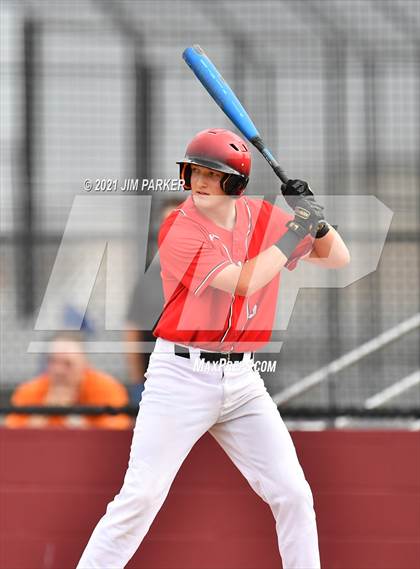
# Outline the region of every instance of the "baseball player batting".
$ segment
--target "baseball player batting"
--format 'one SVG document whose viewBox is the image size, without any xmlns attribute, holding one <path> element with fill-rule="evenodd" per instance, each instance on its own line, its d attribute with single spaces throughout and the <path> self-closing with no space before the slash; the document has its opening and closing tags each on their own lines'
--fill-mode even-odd
<svg viewBox="0 0 420 569">
<path fill-rule="evenodd" d="M 121 490 L 108 505 L 105 513 L 96 526 L 77 567 L 81 569 L 122 569 L 137 550 L 164 501 L 182 463 L 197 440 L 208 431 L 224 449 L 258 495 L 269 504 L 275 519 L 279 547 L 284 569 L 320 569 L 320 561 L 316 522 L 312 494 L 297 457 L 290 435 L 253 362 L 254 354 L 270 340 L 282 270 L 293 270 L 300 260 L 328 268 L 338 268 L 350 262 L 348 250 L 336 230 L 325 221 L 322 211 L 306 181 L 288 180 L 281 189 L 294 213 L 290 213 L 262 199 L 249 199 L 244 194 L 251 168 L 251 155 L 247 145 L 239 136 L 225 129 L 211 129 L 198 133 L 188 145 L 185 156 L 180 162 L 180 176 L 191 195 L 162 222 L 159 234 L 159 249 L 165 302 L 161 316 L 154 330 L 156 344 L 145 375 L 147 379 L 133 434 L 128 467 Z"/>
</svg>

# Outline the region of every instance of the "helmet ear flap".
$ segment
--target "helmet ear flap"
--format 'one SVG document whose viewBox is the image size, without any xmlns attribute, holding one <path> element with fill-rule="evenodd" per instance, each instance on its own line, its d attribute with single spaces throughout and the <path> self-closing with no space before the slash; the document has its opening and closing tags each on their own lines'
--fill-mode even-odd
<svg viewBox="0 0 420 569">
<path fill-rule="evenodd" d="M 184 181 L 184 186 L 182 187 L 186 190 L 191 190 L 191 167 L 189 163 L 181 163 L 180 166 L 180 179 Z"/>
<path fill-rule="evenodd" d="M 221 187 L 224 192 L 228 195 L 241 195 L 245 188 L 248 182 L 248 178 L 232 174 L 226 174 L 221 181 Z"/>
</svg>

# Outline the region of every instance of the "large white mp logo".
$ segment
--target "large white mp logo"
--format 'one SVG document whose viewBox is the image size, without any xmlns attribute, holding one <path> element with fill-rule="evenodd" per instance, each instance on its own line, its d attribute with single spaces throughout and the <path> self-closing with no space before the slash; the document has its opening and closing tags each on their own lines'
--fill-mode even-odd
<svg viewBox="0 0 420 569">
<path fill-rule="evenodd" d="M 85 195 L 75 197 L 35 326 L 35 330 L 62 330 L 63 307 L 70 302 L 79 309 L 80 319 L 73 322 L 73 329 L 80 329 L 102 262 L 106 260 L 106 284 L 104 314 L 105 330 L 124 330 L 127 300 L 132 294 L 134 267 L 140 267 L 137 276 L 145 292 L 161 285 L 158 267 L 159 261 L 158 254 L 146 271 L 147 238 L 139 242 L 136 226 L 149 227 L 151 200 L 150 196 Z M 287 328 L 300 289 L 309 287 L 324 288 L 343 288 L 376 270 L 382 252 L 393 215 L 390 209 L 373 196 L 317 196 L 325 208 L 327 220 L 336 225 L 351 253 L 351 263 L 344 268 L 337 270 L 321 269 L 308 263 L 301 263 L 293 272 L 283 271 L 274 329 L 283 330 Z M 144 320 L 144 329 L 151 329 L 162 309 L 158 307 L 146 314 Z M 91 342 L 90 352 L 112 349 L 114 342 L 97 342 Z M 43 342 L 31 342 L 29 351 L 45 351 Z M 279 351 L 281 343 L 274 343 L 270 348 L 264 347 L 264 351 Z M 92 220 L 100 220 L 100 230 L 92 230 Z M 284 200 L 280 195 L 275 203 L 284 209 Z M 119 343 L 118 351 L 127 351 L 123 343 Z M 258 200 L 262 196 L 252 196 Z"/>
</svg>

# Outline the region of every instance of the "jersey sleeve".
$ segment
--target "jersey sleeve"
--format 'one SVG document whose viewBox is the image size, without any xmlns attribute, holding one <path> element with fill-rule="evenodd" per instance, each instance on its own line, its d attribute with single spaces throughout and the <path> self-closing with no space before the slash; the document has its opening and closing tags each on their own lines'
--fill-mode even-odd
<svg viewBox="0 0 420 569">
<path fill-rule="evenodd" d="M 233 262 L 229 258 L 205 233 L 195 221 L 182 217 L 180 213 L 175 219 L 167 219 L 162 226 L 159 235 L 159 253 L 162 270 L 162 276 L 168 276 L 176 280 L 176 284 L 180 283 L 192 293 L 198 296 L 204 292 L 219 272 Z"/>
<path fill-rule="evenodd" d="M 270 227 L 272 228 L 273 240 L 273 244 L 277 242 L 287 231 L 286 223 L 294 218 L 293 214 L 287 212 L 276 206 L 273 206 L 270 221 Z M 311 251 L 313 247 L 314 239 L 311 235 L 307 235 L 304 239 L 300 241 L 285 265 L 286 268 L 291 271 L 295 269 L 300 259 Z"/>
</svg>

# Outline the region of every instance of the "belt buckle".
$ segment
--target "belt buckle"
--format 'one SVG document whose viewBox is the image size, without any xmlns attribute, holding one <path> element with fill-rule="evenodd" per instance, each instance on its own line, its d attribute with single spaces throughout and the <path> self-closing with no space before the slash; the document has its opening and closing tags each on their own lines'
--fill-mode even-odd
<svg viewBox="0 0 420 569">
<path fill-rule="evenodd" d="M 227 362 L 228 362 L 232 361 L 230 360 L 231 356 L 231 352 L 221 352 L 221 354 L 225 357 Z"/>
</svg>

